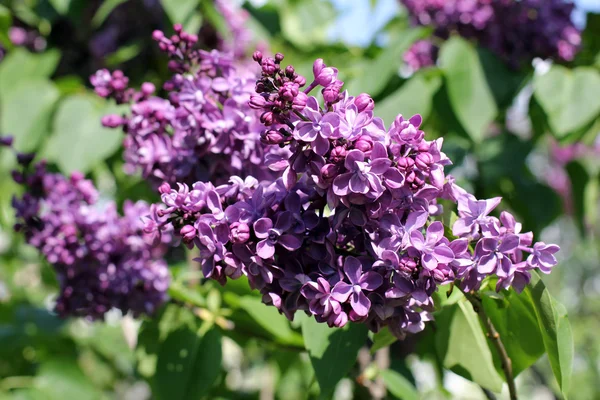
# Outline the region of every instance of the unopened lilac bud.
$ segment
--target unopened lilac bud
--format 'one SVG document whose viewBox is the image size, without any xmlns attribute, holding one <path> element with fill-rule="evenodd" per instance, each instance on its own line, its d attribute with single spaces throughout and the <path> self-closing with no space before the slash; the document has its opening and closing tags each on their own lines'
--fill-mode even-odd
<svg viewBox="0 0 600 400">
<path fill-rule="evenodd" d="M 291 77 L 293 77 L 295 70 L 293 66 L 289 65 L 285 68 L 285 72 L 286 76 Z"/>
<path fill-rule="evenodd" d="M 0 146 L 9 147 L 11 147 L 13 143 L 13 137 L 11 136 L 2 136 L 4 137 L 0 137 Z"/>
<path fill-rule="evenodd" d="M 303 92 L 299 92 L 293 101 L 292 107 L 294 110 L 301 111 L 306 107 L 306 104 L 308 100 L 308 96 Z"/>
<path fill-rule="evenodd" d="M 17 156 L 17 162 L 21 165 L 26 167 L 27 166 L 32 162 L 35 157 L 35 153 L 18 153 Z"/>
<path fill-rule="evenodd" d="M 278 67 L 275 62 L 272 58 L 266 58 L 262 59 L 261 64 L 262 72 L 266 75 L 273 75 L 278 69 Z"/>
<path fill-rule="evenodd" d="M 196 230 L 193 226 L 189 225 L 186 225 L 181 228 L 180 233 L 181 236 L 183 241 L 188 243 L 192 241 L 196 236 Z"/>
<path fill-rule="evenodd" d="M 374 109 L 375 105 L 373 100 L 370 95 L 364 93 L 359 94 L 354 100 L 354 104 L 355 104 L 358 110 L 358 112 L 368 111 L 372 111 Z"/>
<path fill-rule="evenodd" d="M 101 122 L 104 127 L 112 128 L 116 128 L 121 126 L 126 122 L 121 116 L 114 114 L 110 114 L 112 115 L 107 115 L 102 117 Z"/>
<path fill-rule="evenodd" d="M 270 145 L 278 145 L 285 142 L 285 137 L 280 131 L 272 129 L 271 129 L 261 133 L 261 141 L 263 144 Z"/>
<path fill-rule="evenodd" d="M 329 85 L 333 82 L 337 80 L 338 70 L 335 68 L 327 67 L 323 64 L 317 66 L 317 61 L 313 66 L 313 74 L 318 68 L 318 73 L 315 73 L 315 81 L 320 85 L 325 87 Z M 322 60 L 321 61 L 322 64 Z"/>
<path fill-rule="evenodd" d="M 294 82 L 298 84 L 299 87 L 303 87 L 306 83 L 306 79 L 304 76 L 298 75 L 294 78 Z"/>
<path fill-rule="evenodd" d="M 313 73 L 315 78 L 319 75 L 323 68 L 327 67 L 326 66 L 323 59 L 319 58 L 315 60 L 313 64 Z"/>
<path fill-rule="evenodd" d="M 174 31 L 177 33 L 179 33 L 183 31 L 183 29 L 182 25 L 178 23 L 173 26 Z"/>
<path fill-rule="evenodd" d="M 159 193 L 164 194 L 170 193 L 171 189 L 171 187 L 169 183 L 167 182 L 163 182 L 159 187 L 158 189 Z"/>
<path fill-rule="evenodd" d="M 141 86 L 141 92 L 146 96 L 148 96 L 154 93 L 156 89 L 155 85 L 149 82 L 144 82 Z"/>
<path fill-rule="evenodd" d="M 267 102 L 266 101 L 264 97 L 259 95 L 252 95 L 249 102 L 249 106 L 254 109 L 261 109 L 265 107 Z"/>
<path fill-rule="evenodd" d="M 359 150 L 360 150 L 364 153 L 369 152 L 373 147 L 373 139 L 369 136 L 367 135 L 363 135 L 358 138 L 354 144 L 354 147 Z"/>
<path fill-rule="evenodd" d="M 409 157 L 399 157 L 397 161 L 398 168 L 406 170 L 407 169 L 409 169 L 413 167 L 415 163 L 413 159 Z"/>
<path fill-rule="evenodd" d="M 419 153 L 415 159 L 415 163 L 418 168 L 422 170 L 424 170 L 428 169 L 430 165 L 434 162 L 434 160 L 433 156 L 429 153 Z"/>
<path fill-rule="evenodd" d="M 322 94 L 324 99 L 327 103 L 335 103 L 339 101 L 340 91 L 343 84 L 343 82 L 341 81 L 334 81 L 322 90 Z"/>
<path fill-rule="evenodd" d="M 430 144 L 425 142 L 423 142 L 419 144 L 418 149 L 421 152 L 428 152 L 430 148 Z"/>
<path fill-rule="evenodd" d="M 164 38 L 164 34 L 162 31 L 158 30 L 154 30 L 152 34 L 152 38 L 156 41 L 159 41 L 163 39 Z"/>
<path fill-rule="evenodd" d="M 19 184 L 23 184 L 25 181 L 25 179 L 22 173 L 18 171 L 14 170 L 12 170 L 11 173 L 12 178 L 15 183 Z"/>
<path fill-rule="evenodd" d="M 283 62 L 284 56 L 283 54 L 278 52 L 278 53 L 275 54 L 275 62 L 277 63 L 281 63 L 282 60 Z"/>
<path fill-rule="evenodd" d="M 299 88 L 298 87 L 295 83 L 291 82 L 285 82 L 281 88 L 279 90 L 279 96 L 284 100 L 290 102 L 292 102 L 299 92 Z"/>
<path fill-rule="evenodd" d="M 248 241 L 250 237 L 250 227 L 245 223 L 234 222 L 230 227 L 231 242 L 235 244 L 240 244 L 244 243 Z"/>
<path fill-rule="evenodd" d="M 338 163 L 344 161 L 346 157 L 347 153 L 347 149 L 341 146 L 338 146 L 333 149 L 332 149 L 330 154 L 330 158 L 333 162 Z"/>
<path fill-rule="evenodd" d="M 254 52 L 252 57 L 254 61 L 258 62 L 259 64 L 262 60 L 263 56 L 261 52 L 257 50 L 257 51 Z"/>
<path fill-rule="evenodd" d="M 338 174 L 339 170 L 338 166 L 337 166 L 333 164 L 326 164 L 320 169 L 321 177 L 327 181 L 330 181 L 334 179 Z"/>
<path fill-rule="evenodd" d="M 269 111 L 266 111 L 268 112 L 264 112 L 260 117 L 260 121 L 266 126 L 269 126 L 273 124 L 275 120 L 275 118 L 273 112 Z"/>
</svg>

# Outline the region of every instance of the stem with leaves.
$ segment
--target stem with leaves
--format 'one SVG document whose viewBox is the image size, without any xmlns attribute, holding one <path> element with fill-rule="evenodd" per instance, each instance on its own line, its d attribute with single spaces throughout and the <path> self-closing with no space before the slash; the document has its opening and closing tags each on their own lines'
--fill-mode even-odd
<svg viewBox="0 0 600 400">
<path fill-rule="evenodd" d="M 501 365 L 505 375 L 506 381 L 508 385 L 510 397 L 511 400 L 517 400 L 517 396 L 515 383 L 512 368 L 512 362 L 500 337 L 491 320 L 486 314 L 481 300 L 475 292 L 463 292 L 468 301 L 472 304 L 474 310 L 478 315 L 484 326 L 490 338 L 496 349 L 501 361 Z"/>
</svg>

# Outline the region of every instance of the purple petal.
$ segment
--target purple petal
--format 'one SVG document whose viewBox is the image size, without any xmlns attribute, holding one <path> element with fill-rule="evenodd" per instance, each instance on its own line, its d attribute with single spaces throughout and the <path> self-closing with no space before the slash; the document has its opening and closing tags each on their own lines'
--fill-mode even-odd
<svg viewBox="0 0 600 400">
<path fill-rule="evenodd" d="M 275 253 L 275 249 L 273 245 L 269 244 L 266 239 L 257 243 L 256 248 L 256 252 L 259 257 L 263 259 L 267 259 L 271 258 L 274 254 Z"/>
<path fill-rule="evenodd" d="M 380 287 L 383 283 L 383 279 L 381 275 L 373 271 L 369 271 L 361 276 L 358 283 L 362 289 L 371 291 L 375 290 Z"/>
<path fill-rule="evenodd" d="M 352 291 L 353 286 L 346 283 L 347 282 L 339 281 L 334 287 L 331 292 L 331 297 L 337 301 L 342 303 L 347 301 Z"/>
<path fill-rule="evenodd" d="M 370 300 L 366 296 L 362 291 L 360 292 L 352 294 L 350 303 L 352 308 L 356 314 L 362 317 L 366 316 L 370 310 L 371 304 Z"/>
<path fill-rule="evenodd" d="M 442 223 L 438 221 L 434 221 L 427 229 L 427 243 L 433 245 L 437 243 L 444 235 L 444 228 Z"/>
<path fill-rule="evenodd" d="M 445 245 L 438 245 L 440 246 L 436 246 L 433 252 L 434 257 L 436 258 L 438 262 L 443 264 L 447 264 L 453 261 L 455 256 L 451 248 Z"/>
<path fill-rule="evenodd" d="M 271 219 L 267 218 L 261 218 L 256 221 L 255 221 L 253 226 L 254 228 L 255 234 L 258 238 L 263 239 L 267 237 L 268 237 L 268 232 L 273 226 Z"/>
<path fill-rule="evenodd" d="M 438 264 L 437 260 L 432 255 L 428 254 L 424 254 L 421 259 L 423 267 L 424 267 L 429 270 L 433 270 L 437 268 Z"/>
<path fill-rule="evenodd" d="M 367 185 L 366 180 L 360 178 L 362 177 L 357 173 L 353 173 L 351 178 L 349 182 L 349 188 L 351 192 L 356 193 L 360 193 L 364 194 L 368 193 L 369 189 Z"/>
<path fill-rule="evenodd" d="M 355 174 L 351 173 L 345 173 L 336 177 L 333 182 L 333 191 L 336 195 L 340 196 L 344 196 L 348 194 L 349 190 L 349 184 L 351 177 Z"/>
<path fill-rule="evenodd" d="M 496 255 L 492 253 L 484 256 L 480 258 L 477 268 L 477 271 L 482 274 L 489 274 L 495 271 L 496 267 L 497 267 L 498 261 Z"/>
<path fill-rule="evenodd" d="M 514 251 L 519 245 L 519 236 L 515 235 L 507 235 L 502 241 L 498 249 L 499 252 L 506 253 Z"/>
<path fill-rule="evenodd" d="M 363 152 L 359 150 L 355 149 L 353 149 L 346 155 L 345 164 L 344 164 L 346 168 L 350 171 L 354 171 L 356 167 L 355 168 L 355 163 L 358 162 L 363 162 L 365 157 Z"/>
<path fill-rule="evenodd" d="M 359 284 L 360 279 L 362 274 L 362 265 L 360 261 L 356 258 L 352 256 L 348 256 L 344 263 L 344 271 L 346 275 L 350 281 L 353 285 Z"/>
<path fill-rule="evenodd" d="M 285 234 L 281 236 L 280 236 L 277 242 L 278 244 L 282 246 L 286 249 L 290 251 L 292 251 L 296 250 L 302 246 L 302 239 L 301 239 L 294 235 L 289 234 Z"/>
<path fill-rule="evenodd" d="M 370 168 L 370 172 L 374 174 L 379 175 L 383 174 L 390 168 L 391 164 L 391 160 L 390 160 L 386 158 L 378 158 L 373 161 L 369 164 Z"/>
<path fill-rule="evenodd" d="M 284 232 L 288 231 L 291 227 L 294 219 L 292 213 L 288 211 L 284 211 L 278 215 L 274 228 L 280 232 Z"/>
</svg>

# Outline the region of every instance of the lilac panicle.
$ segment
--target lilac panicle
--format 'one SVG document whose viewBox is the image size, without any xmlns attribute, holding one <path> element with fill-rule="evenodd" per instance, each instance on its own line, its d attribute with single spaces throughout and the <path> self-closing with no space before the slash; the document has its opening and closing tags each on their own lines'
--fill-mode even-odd
<svg viewBox="0 0 600 400">
<path fill-rule="evenodd" d="M 16 182 L 22 185 L 25 191 L 21 197 L 14 197 L 12 204 L 16 212 L 17 223 L 14 229 L 23 233 L 28 243 L 38 249 L 55 271 L 60 285 L 60 293 L 56 301 L 55 310 L 61 316 L 85 317 L 91 319 L 102 319 L 107 311 L 116 308 L 125 313 L 130 312 L 135 316 L 154 313 L 165 301 L 170 278 L 166 263 L 162 257 L 167 247 L 158 245 L 144 232 L 147 225 L 143 220 L 155 206 L 150 206 L 144 202 L 125 202 L 122 216 L 117 213 L 116 204 L 112 202 L 102 205 L 98 199 L 99 195 L 91 181 L 85 179 L 82 174 L 74 173 L 68 178 L 61 175 L 47 172 L 44 161 L 33 165 L 28 157 L 18 157 L 23 169 L 12 174 Z M 170 233 L 167 227 L 161 231 L 165 242 L 170 241 Z"/>
<path fill-rule="evenodd" d="M 479 200 L 455 184 L 454 178 L 443 171 L 451 162 L 442 151 L 443 139 L 428 141 L 420 127 L 423 118 L 398 116 L 388 128 L 374 113 L 374 102 L 367 93 L 353 97 L 344 90 L 336 68 L 326 66 L 323 60 L 315 60 L 312 81 L 299 76 L 291 66 L 282 66 L 283 54 L 267 57 L 256 51 L 252 59 L 261 66 L 261 74 L 248 104 L 260 113 L 265 165 L 280 173 L 279 178 L 253 179 L 236 176 L 216 187 L 211 183 L 162 185 L 163 216 L 168 216 L 168 223 L 149 222 L 149 230 L 179 233 L 183 241 L 200 249 L 199 261 L 206 276 L 223 283 L 246 274 L 252 288 L 260 291 L 265 303 L 276 307 L 291 320 L 299 309 L 330 326 L 341 327 L 350 321 L 364 323 L 375 332 L 385 325 L 399 337 L 422 330 L 431 317 L 434 305 L 432 295 L 440 285 L 455 282 L 464 290 L 477 290 L 486 278 L 496 280 L 498 291 L 511 287 L 521 291 L 535 268 L 547 274 L 557 262 L 555 256 L 559 246 L 533 242 L 533 234 L 520 232 L 522 228 L 508 212 L 492 215 L 501 199 Z M 453 226 L 444 226 L 440 220 L 443 214 L 442 199 L 457 206 L 458 216 Z M 283 149 L 286 153 L 269 152 L 268 148 Z M 321 99 L 311 94 L 312 90 L 321 92 Z"/>
<path fill-rule="evenodd" d="M 434 27 L 434 37 L 444 40 L 454 33 L 476 41 L 484 47 L 488 48 L 512 66 L 517 67 L 536 58 L 549 58 L 559 61 L 573 61 L 581 43 L 581 34 L 571 19 L 571 14 L 574 7 L 574 3 L 563 0 L 453 0 L 400 0 L 407 10 L 411 19 L 414 24 Z M 437 48 L 431 41 L 418 41 L 404 55 L 405 62 L 414 70 L 434 64 L 437 57 Z"/>
</svg>

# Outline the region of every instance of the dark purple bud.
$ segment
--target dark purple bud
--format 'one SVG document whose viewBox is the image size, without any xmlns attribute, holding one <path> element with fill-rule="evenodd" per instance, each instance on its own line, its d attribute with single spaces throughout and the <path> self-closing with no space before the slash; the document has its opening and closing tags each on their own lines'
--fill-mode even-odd
<svg viewBox="0 0 600 400">
<path fill-rule="evenodd" d="M 333 149 L 332 150 L 330 154 L 330 158 L 333 162 L 338 163 L 344 161 L 346 157 L 347 153 L 347 149 L 341 146 L 338 146 Z"/>
<path fill-rule="evenodd" d="M 283 62 L 284 56 L 282 53 L 276 53 L 275 56 L 275 62 L 277 63 L 281 63 L 282 60 Z"/>
<path fill-rule="evenodd" d="M 254 109 L 264 109 L 267 103 L 264 97 L 259 95 L 252 95 L 249 102 L 249 106 Z"/>
<path fill-rule="evenodd" d="M 4 137 L 0 137 L 0 146 L 9 147 L 11 147 L 13 143 L 13 137 L 11 136 L 2 136 Z"/>
<path fill-rule="evenodd" d="M 183 30 L 183 28 L 181 24 L 175 24 L 173 27 L 174 31 L 177 33 L 181 33 Z"/>
<path fill-rule="evenodd" d="M 263 144 L 270 145 L 278 145 L 285 142 L 285 137 L 280 131 L 271 129 L 261 133 L 261 141 Z"/>
<path fill-rule="evenodd" d="M 27 166 L 32 162 L 35 157 L 35 153 L 18 153 L 17 156 L 17 162 L 21 165 L 26 167 Z"/>
<path fill-rule="evenodd" d="M 354 100 L 354 104 L 355 104 L 359 112 L 367 111 L 371 111 L 374 109 L 375 105 L 373 99 L 369 95 L 365 93 L 361 93 L 361 94 L 357 96 Z"/>
<path fill-rule="evenodd" d="M 265 112 L 261 115 L 260 120 L 265 126 L 269 126 L 273 124 L 275 120 L 275 118 L 273 112 L 269 111 L 268 111 L 266 112 Z"/>
<path fill-rule="evenodd" d="M 295 83 L 291 82 L 286 82 L 279 90 L 279 96 L 284 100 L 290 102 L 292 102 L 298 94 L 299 93 L 299 89 L 297 85 Z"/>
<path fill-rule="evenodd" d="M 285 72 L 286 76 L 290 77 L 291 79 L 294 76 L 295 70 L 293 66 L 289 65 L 285 68 Z"/>
<path fill-rule="evenodd" d="M 248 241 L 250 237 L 250 228 L 247 224 L 243 223 L 235 222 L 230 227 L 231 238 L 231 242 L 235 244 L 240 244 L 244 243 Z"/>
<path fill-rule="evenodd" d="M 12 169 L 11 174 L 13 181 L 19 184 L 23 184 L 25 181 L 25 179 L 22 173 L 18 171 Z"/>
<path fill-rule="evenodd" d="M 252 57 L 254 61 L 260 63 L 263 57 L 262 53 L 258 50 L 254 52 Z"/>
<path fill-rule="evenodd" d="M 359 150 L 360 150 L 364 153 L 368 152 L 369 151 L 373 148 L 373 141 L 371 137 L 366 135 L 363 135 L 358 138 L 354 144 L 354 147 Z"/>
<path fill-rule="evenodd" d="M 278 69 L 278 67 L 275 62 L 272 58 L 266 58 L 262 59 L 261 64 L 262 72 L 266 75 L 273 75 Z"/>
</svg>

